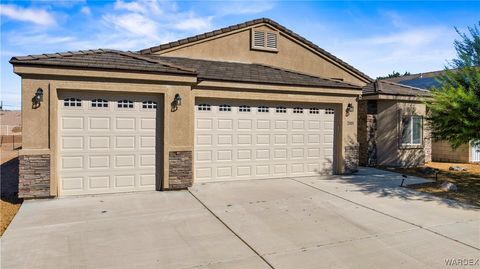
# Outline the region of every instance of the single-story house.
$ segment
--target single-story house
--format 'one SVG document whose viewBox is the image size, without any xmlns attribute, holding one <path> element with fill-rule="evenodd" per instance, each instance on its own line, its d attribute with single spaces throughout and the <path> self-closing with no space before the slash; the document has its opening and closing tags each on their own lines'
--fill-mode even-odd
<svg viewBox="0 0 480 269">
<path fill-rule="evenodd" d="M 169 190 L 187 188 L 194 182 L 200 182 L 345 173 L 355 169 L 358 154 L 357 133 L 357 102 L 364 86 L 373 81 L 370 77 L 273 20 L 262 18 L 135 52 L 101 49 L 13 57 L 10 62 L 22 80 L 22 111 L 23 147 L 20 153 L 19 196 L 25 198 L 139 191 L 144 190 Z"/>
<path fill-rule="evenodd" d="M 419 166 L 431 161 L 431 140 L 430 133 L 423 120 L 426 114 L 426 108 L 423 100 L 430 96 L 430 91 L 385 80 L 376 80 L 363 88 L 362 98 L 358 104 L 358 130 L 359 156 L 359 164 L 366 166 L 389 166 L 406 167 Z"/>
<path fill-rule="evenodd" d="M 457 162 L 461 163 L 476 162 L 480 162 L 480 146 L 465 144 L 456 149 L 452 148 L 450 143 L 446 141 L 438 141 L 432 140 L 432 161 L 445 162 Z M 438 81 L 437 77 L 445 73 L 443 70 L 416 74 L 388 79 L 390 81 L 396 82 L 404 85 L 411 86 L 427 90 L 440 86 L 440 82 Z"/>
</svg>

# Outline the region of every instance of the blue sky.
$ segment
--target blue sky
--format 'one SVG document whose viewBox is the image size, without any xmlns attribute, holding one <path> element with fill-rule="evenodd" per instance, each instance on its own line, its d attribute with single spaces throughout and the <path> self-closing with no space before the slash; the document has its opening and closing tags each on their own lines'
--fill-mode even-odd
<svg viewBox="0 0 480 269">
<path fill-rule="evenodd" d="M 1 99 L 7 109 L 18 109 L 20 105 L 20 77 L 14 74 L 8 60 L 13 56 L 84 49 L 107 48 L 127 50 L 136 50 L 260 17 L 269 17 L 313 42 L 371 76 L 375 77 L 389 73 L 393 70 L 415 73 L 442 69 L 448 60 L 456 55 L 452 44 L 457 37 L 454 26 L 463 31 L 480 20 L 480 2 L 418 1 L 401 2 L 397 1 L 247 1 L 205 1 L 119 0 L 105 1 L 85 0 L 31 1 L 11 1 L 1 0 L 0 13 L 1 23 L 1 71 Z"/>
</svg>

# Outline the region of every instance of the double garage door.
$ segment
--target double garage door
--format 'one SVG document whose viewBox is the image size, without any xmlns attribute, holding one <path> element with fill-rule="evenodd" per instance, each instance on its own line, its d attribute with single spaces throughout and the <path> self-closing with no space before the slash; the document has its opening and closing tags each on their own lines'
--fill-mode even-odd
<svg viewBox="0 0 480 269">
<path fill-rule="evenodd" d="M 319 175 L 332 173 L 334 158 L 334 111 L 333 106 L 272 103 L 200 100 L 195 104 L 195 147 L 194 180 L 198 182 Z M 154 95 L 116 94 L 81 94 L 75 92 L 60 94 L 59 107 L 59 195 L 73 195 L 153 190 L 158 184 L 156 178 L 163 173 L 157 171 L 157 154 L 161 150 L 156 144 L 160 133 L 157 121 L 159 110 L 158 96 Z"/>
<path fill-rule="evenodd" d="M 60 96 L 59 105 L 60 114 L 59 125 L 59 190 L 61 196 L 70 195 L 121 192 L 145 190 L 154 190 L 156 185 L 156 122 L 158 101 L 156 95 L 133 95 L 123 94 L 101 95 L 70 93 L 64 93 Z"/>
<path fill-rule="evenodd" d="M 195 182 L 219 181 L 245 179 L 272 178 L 303 176 L 309 176 L 332 173 L 334 157 L 334 110 L 332 106 L 299 104 L 293 105 L 278 103 L 212 101 L 197 101 L 195 109 Z"/>
</svg>

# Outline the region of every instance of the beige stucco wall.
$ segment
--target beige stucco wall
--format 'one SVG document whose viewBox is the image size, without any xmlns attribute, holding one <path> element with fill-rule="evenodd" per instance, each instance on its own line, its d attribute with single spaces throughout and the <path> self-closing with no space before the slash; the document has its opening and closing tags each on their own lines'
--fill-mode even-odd
<svg viewBox="0 0 480 269">
<path fill-rule="evenodd" d="M 290 87 L 277 88 L 273 89 L 267 85 L 257 85 L 256 90 L 235 88 L 225 88 L 224 84 L 206 84 L 206 86 L 194 86 L 193 80 L 186 78 L 178 78 L 137 74 L 130 78 L 130 74 L 125 74 L 129 79 L 114 78 L 118 72 L 91 71 L 84 73 L 78 70 L 58 70 L 35 68 L 30 69 L 22 67 L 22 81 L 22 119 L 24 142 L 20 155 L 51 154 L 51 172 L 50 191 L 52 196 L 58 195 L 58 167 L 59 147 L 58 143 L 59 131 L 59 93 L 66 91 L 78 91 L 87 94 L 92 91 L 109 92 L 113 94 L 124 92 L 137 93 L 154 93 L 159 95 L 159 99 L 164 100 L 163 121 L 163 186 L 168 186 L 168 152 L 173 151 L 194 151 L 194 110 L 195 98 L 223 98 L 249 100 L 264 100 L 288 102 L 317 103 L 331 104 L 336 108 L 335 167 L 336 173 L 343 173 L 345 169 L 345 163 L 350 157 L 347 148 L 357 146 L 356 137 L 357 126 L 356 119 L 356 98 L 361 90 L 347 90 L 343 92 L 337 89 L 323 89 Z M 31 99 L 38 88 L 42 88 L 44 92 L 44 99 L 39 108 L 33 109 L 31 105 Z M 176 112 L 171 111 L 171 103 L 176 93 L 180 94 L 182 98 L 182 104 Z M 347 116 L 346 107 L 350 102 L 354 105 L 355 111 Z M 37 79 L 41 71 L 45 72 L 42 79 Z"/>
<path fill-rule="evenodd" d="M 64 91 L 78 91 L 86 93 L 92 91 L 110 92 L 113 94 L 122 92 L 141 93 L 155 93 L 159 95 L 159 99 L 164 101 L 163 122 L 165 126 L 164 130 L 163 159 L 163 186 L 168 186 L 168 151 L 193 151 L 193 108 L 194 100 L 191 93 L 191 85 L 194 79 L 166 76 L 146 74 L 125 74 L 123 78 L 131 78 L 128 80 L 120 79 L 118 72 L 89 71 L 85 73 L 79 70 L 56 70 L 36 68 L 22 68 L 15 71 L 29 72 L 34 74 L 22 74 L 22 123 L 24 127 L 23 138 L 24 142 L 20 155 L 51 154 L 51 169 L 50 192 L 52 196 L 58 195 L 58 134 L 59 102 L 58 94 Z M 40 107 L 33 109 L 31 100 L 38 88 L 42 88 L 44 92 L 44 97 Z M 171 112 L 170 105 L 176 93 L 180 93 L 182 97 L 182 104 L 177 111 Z M 42 71 L 51 75 L 45 74 L 43 79 L 35 79 Z M 86 79 L 85 75 L 90 76 Z"/>
<path fill-rule="evenodd" d="M 342 78 L 346 82 L 362 86 L 366 84 L 366 81 L 327 57 L 317 52 L 289 36 L 280 32 L 278 39 L 278 52 L 272 52 L 256 50 L 251 50 L 251 28 L 244 28 L 244 29 L 217 36 L 211 39 L 195 42 L 185 45 L 162 51 L 155 53 L 167 56 L 172 56 L 201 59 L 250 63 L 258 63 L 327 78 Z M 256 28 L 272 31 L 271 27 L 263 26 L 256 26 Z"/>
<path fill-rule="evenodd" d="M 426 140 L 430 139 L 425 123 L 423 125 L 424 129 L 423 138 L 423 145 L 414 147 L 402 147 L 400 144 L 400 133 L 401 115 L 417 115 L 424 116 L 426 110 L 424 104 L 417 102 L 413 102 L 390 100 L 378 100 L 377 135 L 377 161 L 378 165 L 393 166 L 414 166 L 423 165 L 425 162 L 425 156 L 424 145 L 430 145 Z"/>
<path fill-rule="evenodd" d="M 453 149 L 450 144 L 446 141 L 434 141 L 432 144 L 432 160 L 442 162 L 454 162 L 465 163 L 470 161 L 471 151 L 470 153 L 471 147 L 467 144 L 461 145 L 458 149 Z"/>
</svg>

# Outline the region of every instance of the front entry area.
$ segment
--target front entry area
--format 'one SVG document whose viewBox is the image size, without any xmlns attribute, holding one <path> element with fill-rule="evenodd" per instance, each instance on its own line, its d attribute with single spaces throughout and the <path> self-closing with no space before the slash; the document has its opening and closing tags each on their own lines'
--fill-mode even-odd
<svg viewBox="0 0 480 269">
<path fill-rule="evenodd" d="M 157 184 L 156 155 L 157 116 L 160 102 L 157 95 L 147 95 L 116 93 L 105 94 L 70 92 L 62 92 L 59 96 L 59 139 L 58 143 L 59 153 L 59 195 L 63 196 L 74 195 L 154 190 Z"/>
<path fill-rule="evenodd" d="M 335 111 L 333 105 L 280 103 L 224 100 L 225 101 L 202 99 L 196 101 L 195 114 L 195 181 L 200 182 L 234 180 L 242 179 L 277 178 L 296 176 L 309 176 L 323 174 L 332 174 L 334 165 L 334 125 Z"/>
</svg>

